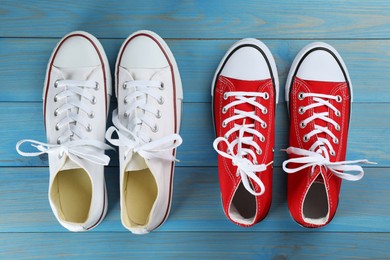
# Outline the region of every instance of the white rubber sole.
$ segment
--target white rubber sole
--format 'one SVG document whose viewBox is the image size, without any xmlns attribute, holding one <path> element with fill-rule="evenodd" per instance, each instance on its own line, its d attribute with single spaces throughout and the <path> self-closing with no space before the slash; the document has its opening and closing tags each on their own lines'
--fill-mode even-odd
<svg viewBox="0 0 390 260">
<path fill-rule="evenodd" d="M 262 42 L 254 38 L 246 38 L 241 40 L 240 40 L 233 44 L 227 51 L 219 64 L 215 74 L 214 75 L 211 88 L 211 96 L 215 95 L 214 94 L 214 86 L 221 69 L 229 55 L 238 47 L 242 45 L 250 44 L 259 47 L 264 53 L 269 62 L 271 67 L 271 71 L 273 79 L 274 79 L 276 96 L 275 100 L 277 105 L 279 98 L 279 81 L 276 64 L 272 54 L 271 53 L 267 46 Z"/>
<path fill-rule="evenodd" d="M 105 204 L 102 215 L 101 215 L 100 219 L 97 223 L 93 225 L 89 228 L 84 231 L 87 231 L 91 230 L 93 229 L 100 225 L 100 224 L 104 219 L 107 213 L 108 207 L 108 200 L 106 184 L 104 181 L 104 188 L 105 186 L 104 192 L 104 196 Z"/>
<path fill-rule="evenodd" d="M 289 71 L 285 87 L 285 99 L 287 103 L 287 107 L 289 107 L 289 95 L 291 83 L 296 72 L 298 66 L 300 62 L 305 55 L 314 49 L 318 48 L 327 49 L 336 56 L 337 59 L 341 65 L 346 75 L 348 83 L 349 81 L 351 100 L 351 104 L 353 101 L 353 92 L 352 83 L 346 66 L 342 58 L 338 52 L 331 45 L 321 42 L 314 42 L 307 45 L 303 48 L 300 51 L 294 59 Z"/>
</svg>

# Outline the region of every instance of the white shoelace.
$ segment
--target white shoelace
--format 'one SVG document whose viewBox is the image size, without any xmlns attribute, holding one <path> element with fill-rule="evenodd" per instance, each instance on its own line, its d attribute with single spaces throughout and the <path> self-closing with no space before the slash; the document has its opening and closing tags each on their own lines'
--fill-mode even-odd
<svg viewBox="0 0 390 260">
<path fill-rule="evenodd" d="M 264 114 L 268 113 L 267 108 L 256 101 L 257 96 L 268 100 L 269 96 L 269 93 L 247 92 L 225 92 L 224 99 L 231 97 L 235 97 L 236 100 L 222 108 L 222 113 L 226 113 L 229 109 L 242 104 L 249 104 L 255 107 L 252 112 L 244 111 L 234 108 L 234 115 L 225 119 L 222 123 L 222 127 L 226 127 L 227 124 L 233 121 L 243 119 L 243 124 L 234 124 L 234 127 L 227 132 L 224 137 L 219 137 L 214 140 L 213 146 L 219 155 L 231 160 L 233 165 L 237 166 L 237 170 L 236 175 L 241 177 L 242 182 L 245 188 L 252 194 L 256 196 L 262 195 L 265 191 L 265 185 L 255 173 L 265 171 L 267 167 L 273 163 L 273 160 L 267 164 L 257 164 L 256 155 L 263 153 L 260 147 L 254 140 L 254 136 L 258 137 L 263 142 L 265 141 L 265 137 L 254 128 L 256 124 L 245 124 L 246 118 L 252 119 L 256 122 L 260 123 L 263 128 L 267 127 L 266 122 L 262 120 L 259 116 L 255 114 L 255 108 L 258 108 Z M 251 186 L 249 179 L 250 179 L 260 186 L 260 192 L 256 192 Z M 230 143 L 228 140 L 230 135 L 238 131 L 238 137 Z M 222 142 L 226 143 L 227 147 L 227 151 L 226 152 L 219 149 L 218 145 Z M 234 153 L 235 146 L 237 146 L 237 153 Z M 246 132 L 251 136 L 244 136 Z M 253 147 L 256 152 L 256 154 L 251 148 Z M 252 159 L 248 159 L 248 154 Z"/>
<path fill-rule="evenodd" d="M 311 166 L 311 173 L 313 174 L 316 167 L 323 167 L 330 170 L 335 175 L 346 180 L 353 181 L 359 180 L 365 175 L 362 166 L 349 164 L 375 164 L 366 160 L 357 160 L 333 162 L 330 161 L 330 156 L 335 156 L 336 154 L 331 143 L 327 138 L 319 137 L 308 150 L 294 147 L 290 147 L 285 150 L 288 154 L 294 154 L 301 157 L 289 159 L 283 162 L 283 170 L 287 173 L 295 173 Z M 313 97 L 313 103 L 299 109 L 299 113 L 303 114 L 308 110 L 318 107 L 325 106 L 330 109 L 333 110 L 336 116 L 341 116 L 341 112 L 325 99 L 334 100 L 341 103 L 342 99 L 341 96 L 337 96 L 312 93 L 300 93 L 298 98 L 303 99 L 309 97 Z M 340 131 L 340 127 L 334 120 L 329 117 L 329 112 L 323 112 L 319 113 L 313 113 L 313 115 L 300 122 L 300 127 L 304 128 L 309 123 L 317 119 L 324 121 L 333 125 L 336 131 Z M 303 142 L 308 142 L 310 138 L 318 134 L 323 133 L 327 134 L 333 139 L 333 143 L 337 144 L 339 141 L 329 128 L 314 124 L 314 129 L 303 137 Z M 302 164 L 302 166 L 291 168 L 287 166 L 290 163 Z"/>
<path fill-rule="evenodd" d="M 57 144 L 49 144 L 33 140 L 27 139 L 19 141 L 16 145 L 16 149 L 19 154 L 23 156 L 37 156 L 46 153 L 57 153 L 60 159 L 65 155 L 73 155 L 94 163 L 101 165 L 108 165 L 110 158 L 104 154 L 104 150 L 113 148 L 101 141 L 85 138 L 85 131 L 92 131 L 92 127 L 86 123 L 87 117 L 78 112 L 83 111 L 90 117 L 94 117 L 94 112 L 89 110 L 90 105 L 87 102 L 94 104 L 96 103 L 96 97 L 89 91 L 92 89 L 99 89 L 98 83 L 93 81 L 59 80 L 55 82 L 55 88 L 64 88 L 64 90 L 55 96 L 55 103 L 64 98 L 66 102 L 61 106 L 55 109 L 54 113 L 56 117 L 62 117 L 55 127 L 58 132 L 65 128 L 67 129 L 62 132 L 57 140 Z M 25 143 L 28 143 L 39 151 L 37 152 L 25 152 L 21 151 L 20 146 Z"/>
<path fill-rule="evenodd" d="M 159 81 L 151 81 L 137 80 L 124 83 L 124 88 L 133 88 L 133 91 L 125 97 L 124 102 L 132 104 L 126 110 L 123 117 L 128 120 L 126 127 L 121 121 L 117 109 L 113 111 L 112 121 L 114 125 L 109 128 L 106 133 L 106 138 L 112 145 L 125 147 L 125 160 L 130 153 L 137 153 L 146 159 L 151 159 L 156 158 L 171 161 L 177 161 L 171 151 L 182 144 L 182 139 L 179 134 L 172 134 L 153 141 L 145 132 L 140 130 L 143 124 L 150 127 L 153 132 L 157 132 L 158 128 L 154 121 L 161 116 L 161 111 L 148 103 L 148 99 L 152 98 L 158 101 L 159 105 L 165 103 L 161 95 L 157 92 L 165 87 Z M 118 139 L 113 139 L 112 135 L 115 131 L 118 135 Z"/>
</svg>

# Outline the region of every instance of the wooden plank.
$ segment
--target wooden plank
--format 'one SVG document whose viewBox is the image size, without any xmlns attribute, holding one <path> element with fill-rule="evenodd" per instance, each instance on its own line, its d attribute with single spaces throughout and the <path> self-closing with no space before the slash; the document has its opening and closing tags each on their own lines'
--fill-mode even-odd
<svg viewBox="0 0 390 260">
<path fill-rule="evenodd" d="M 388 151 L 390 144 L 390 121 L 386 119 L 390 118 L 390 103 L 356 103 L 353 107 L 352 119 L 350 132 L 347 159 L 362 159 L 366 158 L 379 163 L 380 167 L 390 166 L 390 157 Z M 0 106 L 0 123 L 3 127 L 0 131 L 0 166 L 47 166 L 47 156 L 43 155 L 39 157 L 22 157 L 17 154 L 15 148 L 16 142 L 21 139 L 26 139 L 46 140 L 43 124 L 41 103 L 25 103 L 3 102 Z M 215 138 L 211 115 L 211 105 L 207 103 L 185 103 L 183 113 L 183 121 L 181 132 L 184 142 L 178 149 L 179 166 L 217 166 L 217 156 L 212 147 L 212 143 Z M 277 107 L 276 126 L 275 165 L 279 167 L 286 158 L 286 154 L 279 150 L 288 146 L 288 120 L 286 108 L 284 104 Z M 108 152 L 112 159 L 110 165 L 118 165 L 117 153 Z"/>
<path fill-rule="evenodd" d="M 73 233 L 61 234 L 55 233 L 49 234 L 43 233 L 21 234 L 0 234 L 0 241 L 2 245 L 0 257 L 6 259 L 29 259 L 33 258 L 50 259 L 61 257 L 76 259 L 191 259 L 321 259 L 377 259 L 388 259 L 390 252 L 388 245 L 390 241 L 390 234 L 364 233 L 268 233 L 262 234 L 252 233 L 220 232 L 216 233 L 204 232 L 179 233 L 173 232 L 171 233 L 154 233 L 143 236 L 136 236 L 123 233 L 111 233 L 77 234 Z"/>
<path fill-rule="evenodd" d="M 268 0 L 260 2 L 253 0 L 243 2 L 229 1 L 158 1 L 148 0 L 144 1 L 118 4 L 114 2 L 97 2 L 92 0 L 80 2 L 75 0 L 54 4 L 50 1 L 22 1 L 2 0 L 0 20 L 0 37 L 59 37 L 72 30 L 79 29 L 90 31 L 100 37 L 110 38 L 125 37 L 130 33 L 141 28 L 154 30 L 170 38 L 237 38 L 250 36 L 268 38 L 380 38 L 388 36 L 390 32 L 390 5 L 388 1 L 346 1 L 330 0 L 325 2 L 300 0 L 293 3 L 287 0 L 281 1 Z"/>
<path fill-rule="evenodd" d="M 324 228 L 318 229 L 304 229 L 293 221 L 288 210 L 286 200 L 286 175 L 279 166 L 274 170 L 273 193 L 273 202 L 269 214 L 262 222 L 251 228 L 242 228 L 229 222 L 222 211 L 217 171 L 217 167 L 177 167 L 175 175 L 173 201 L 170 217 L 164 225 L 155 232 L 165 233 L 170 232 L 205 231 L 268 232 L 281 232 L 286 231 L 311 232 L 390 232 L 390 209 L 388 205 L 390 178 L 387 168 L 372 168 L 366 169 L 366 176 L 359 182 L 344 182 L 341 190 L 339 207 L 336 215 L 332 222 Z M 44 167 L 0 167 L 0 233 L 5 232 L 68 232 L 58 224 L 50 208 L 47 196 L 48 182 L 48 169 Z M 118 167 L 108 167 L 105 174 L 108 192 L 108 213 L 104 221 L 95 229 L 90 232 L 128 232 L 120 223 Z"/>
<path fill-rule="evenodd" d="M 26 39 L 22 38 L 12 39 L 0 39 L 0 77 L 2 81 L 2 93 L 0 101 L 41 101 L 42 91 L 47 63 L 54 47 L 59 39 Z M 338 49 L 347 64 L 354 87 L 355 102 L 390 102 L 390 88 L 388 88 L 388 75 L 382 71 L 390 71 L 390 40 L 325 40 Z M 220 60 L 229 47 L 235 40 L 167 40 L 176 58 L 180 69 L 183 82 L 185 102 L 211 102 L 210 90 L 211 81 Z M 284 102 L 284 86 L 289 67 L 298 51 L 312 40 L 265 40 L 275 57 L 279 72 L 280 84 L 280 102 Z M 112 71 L 118 51 L 123 39 L 107 39 L 102 41 L 108 56 Z M 20 89 L 24 91 L 14 91 Z"/>
</svg>

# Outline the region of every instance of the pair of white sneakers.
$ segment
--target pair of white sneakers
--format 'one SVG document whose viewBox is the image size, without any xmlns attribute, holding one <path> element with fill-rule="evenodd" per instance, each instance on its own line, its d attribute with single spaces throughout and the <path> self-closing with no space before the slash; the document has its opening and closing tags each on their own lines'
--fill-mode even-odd
<svg viewBox="0 0 390 260">
<path fill-rule="evenodd" d="M 106 55 L 100 42 L 93 35 L 77 30 L 65 36 L 56 46 L 48 64 L 43 94 L 44 115 L 47 138 L 47 143 L 30 140 L 20 140 L 15 147 L 20 154 L 26 156 L 36 156 L 44 153 L 48 153 L 50 174 L 49 199 L 53 211 L 60 224 L 71 231 L 87 231 L 97 226 L 103 219 L 107 210 L 107 194 L 104 176 L 104 166 L 108 164 L 110 159 L 103 151 L 113 148 L 103 142 L 105 138 L 112 144 L 119 147 L 121 219 L 124 226 L 132 232 L 138 234 L 148 233 L 161 225 L 167 218 L 171 205 L 176 148 L 183 142 L 179 134 L 183 94 L 181 81 L 177 65 L 172 53 L 162 38 L 150 31 L 138 31 L 128 37 L 120 49 L 115 67 L 115 92 L 119 108 L 113 111 L 112 119 L 113 125 L 106 132 L 106 125 L 112 88 L 110 69 Z M 23 152 L 20 146 L 24 143 L 29 143 L 39 151 L 33 152 Z"/>
</svg>

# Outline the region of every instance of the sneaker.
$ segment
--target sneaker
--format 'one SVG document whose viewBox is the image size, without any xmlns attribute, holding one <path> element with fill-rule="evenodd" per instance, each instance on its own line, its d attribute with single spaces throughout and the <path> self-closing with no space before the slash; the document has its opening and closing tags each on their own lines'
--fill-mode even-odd
<svg viewBox="0 0 390 260">
<path fill-rule="evenodd" d="M 49 61 L 43 93 L 43 110 L 47 139 L 47 143 L 30 140 L 22 140 L 17 143 L 16 148 L 19 154 L 26 156 L 35 156 L 48 153 L 50 175 L 49 192 L 49 201 L 54 214 L 62 226 L 71 231 L 85 231 L 96 227 L 104 218 L 107 208 L 107 195 L 104 177 L 104 165 L 108 165 L 109 157 L 104 154 L 104 149 L 111 149 L 104 142 L 104 137 L 111 90 L 111 79 L 108 61 L 102 46 L 95 37 L 85 32 L 77 31 L 65 36 L 57 45 Z M 20 146 L 24 143 L 30 143 L 38 152 L 23 152 Z"/>
<path fill-rule="evenodd" d="M 272 198 L 272 168 L 274 153 L 275 108 L 278 100 L 278 77 L 275 62 L 268 48 L 261 42 L 255 39 L 244 39 L 235 43 L 227 52 L 220 63 L 213 80 L 212 87 L 214 124 L 217 137 L 212 145 L 218 154 L 218 170 L 222 200 L 222 206 L 227 217 L 235 224 L 246 227 L 251 226 L 262 220 L 268 213 Z"/>
<path fill-rule="evenodd" d="M 368 163 L 368 160 L 345 161 L 352 100 L 352 87 L 350 78 L 346 67 L 338 52 L 332 47 L 325 43 L 317 42 L 308 45 L 301 50 L 293 62 L 286 83 L 286 95 L 290 116 L 290 147 L 286 150 L 290 158 L 283 163 L 283 168 L 288 174 L 288 189 L 287 193 L 289 210 L 296 222 L 305 227 L 320 227 L 329 223 L 334 216 L 338 205 L 340 188 L 343 179 L 354 181 L 361 179 L 364 174 L 363 169 L 359 166 L 350 164 L 359 163 Z"/>
<path fill-rule="evenodd" d="M 116 83 L 116 94 L 118 102 L 118 109 L 113 112 L 113 126 L 107 130 L 106 139 L 114 145 L 119 146 L 121 218 L 123 226 L 135 234 L 145 234 L 159 227 L 167 219 L 171 205 L 176 149 L 182 142 L 179 133 L 183 95 L 181 80 L 174 57 L 168 46 L 161 37 L 151 31 L 138 31 L 128 37 L 123 44 L 119 52 L 115 69 Z M 118 140 L 112 137 L 114 131 L 118 136 Z"/>
</svg>

